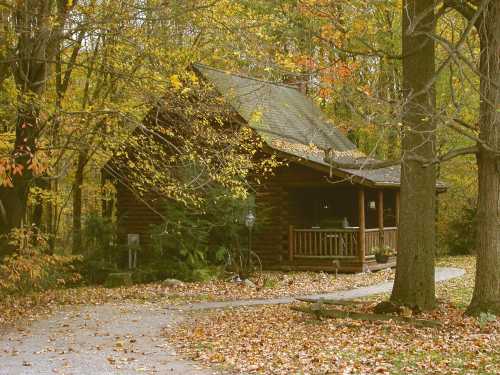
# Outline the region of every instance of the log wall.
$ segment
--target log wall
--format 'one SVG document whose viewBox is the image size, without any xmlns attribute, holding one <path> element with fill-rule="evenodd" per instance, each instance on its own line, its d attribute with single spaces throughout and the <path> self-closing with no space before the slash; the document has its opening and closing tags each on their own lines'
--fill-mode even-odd
<svg viewBox="0 0 500 375">
<path fill-rule="evenodd" d="M 318 196 L 334 197 L 335 203 L 335 210 L 339 216 L 346 216 L 352 226 L 358 225 L 357 203 L 356 198 L 357 187 L 348 181 L 338 181 L 333 185 L 327 179 L 327 174 L 296 163 L 291 163 L 278 169 L 273 177 L 268 179 L 256 188 L 255 196 L 257 221 L 253 236 L 253 249 L 260 257 L 265 268 L 278 268 L 288 263 L 288 247 L 289 226 L 292 225 L 296 228 L 310 228 L 314 225 L 309 210 Z M 162 218 L 143 202 L 137 198 L 128 188 L 118 183 L 117 188 L 116 204 L 120 233 L 120 242 L 126 243 L 128 233 L 136 233 L 140 235 L 141 246 L 147 248 L 151 243 L 150 233 L 152 225 L 162 224 Z M 376 190 L 366 189 L 366 202 L 367 228 L 376 228 L 376 210 L 372 210 L 368 207 L 370 199 L 376 199 Z M 324 262 L 312 261 L 297 261 L 293 264 L 298 268 L 315 270 L 324 267 Z M 390 211 L 394 211 L 396 190 L 384 190 L 385 207 Z M 345 264 L 346 271 L 351 272 L 360 271 L 360 265 L 354 264 Z M 389 215 L 385 219 L 386 226 L 392 226 L 396 224 L 394 218 Z M 154 207 L 154 200 L 147 198 L 151 203 Z"/>
<path fill-rule="evenodd" d="M 151 243 L 150 233 L 152 225 L 157 225 L 162 223 L 162 218 L 158 214 L 142 201 L 137 198 L 130 190 L 121 183 L 117 183 L 116 188 L 117 192 L 116 197 L 117 216 L 119 231 L 119 239 L 120 243 L 126 244 L 127 240 L 127 234 L 132 233 L 136 233 L 140 235 L 140 243 L 142 248 L 148 248 Z M 151 204 L 154 204 L 154 200 L 150 198 Z"/>
</svg>

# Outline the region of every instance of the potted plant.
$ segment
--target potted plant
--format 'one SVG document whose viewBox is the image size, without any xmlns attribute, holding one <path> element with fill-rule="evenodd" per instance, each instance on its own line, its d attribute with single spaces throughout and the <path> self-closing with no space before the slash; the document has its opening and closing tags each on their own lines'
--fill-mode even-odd
<svg viewBox="0 0 500 375">
<path fill-rule="evenodd" d="M 374 254 L 375 254 L 375 260 L 379 263 L 387 263 L 390 257 L 394 255 L 394 250 L 387 246 L 376 247 Z"/>
</svg>

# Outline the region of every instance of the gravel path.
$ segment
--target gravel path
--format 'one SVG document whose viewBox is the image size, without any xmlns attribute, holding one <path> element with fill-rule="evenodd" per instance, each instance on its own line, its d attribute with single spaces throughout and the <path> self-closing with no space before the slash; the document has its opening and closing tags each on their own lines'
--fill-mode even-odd
<svg viewBox="0 0 500 375">
<path fill-rule="evenodd" d="M 178 358 L 172 348 L 161 335 L 162 330 L 170 328 L 182 317 L 182 311 L 270 304 L 283 304 L 293 302 L 294 298 L 286 297 L 277 299 L 195 303 L 174 308 L 167 308 L 153 304 L 135 304 L 127 302 L 94 306 L 87 306 L 63 309 L 47 319 L 36 322 L 22 330 L 5 331 L 0 338 L 0 375 L 40 375 L 51 374 L 80 375 L 128 374 L 172 374 L 201 375 L 216 374 L 215 370 L 202 369 L 190 362 Z M 349 299 L 362 297 L 391 291 L 392 281 L 382 284 L 345 291 L 309 296 L 310 298 Z M 436 281 L 442 281 L 463 275 L 465 271 L 455 268 L 438 268 L 436 272 Z"/>
<path fill-rule="evenodd" d="M 360 298 L 392 291 L 393 281 L 391 281 L 370 286 L 344 291 L 339 291 L 321 294 L 286 297 L 267 299 L 239 300 L 235 301 L 213 302 L 207 302 L 188 304 L 180 306 L 175 306 L 170 309 L 184 311 L 237 307 L 246 306 L 271 305 L 286 304 L 292 303 L 297 297 L 306 298 L 317 299 L 346 300 Z M 466 272 L 462 269 L 450 267 L 438 267 L 435 273 L 435 281 L 439 282 L 458 277 L 463 276 Z"/>
<path fill-rule="evenodd" d="M 176 323 L 179 314 L 166 313 L 164 308 L 148 304 L 136 304 L 122 303 L 64 309 L 54 314 L 48 319 L 34 323 L 23 331 L 10 332 L 0 338 L 0 375 L 37 375 L 54 374 L 77 375 L 132 374 L 175 374 L 198 375 L 212 374 L 215 372 L 196 368 L 194 364 L 176 358 L 172 349 L 161 335 L 161 331 Z"/>
</svg>

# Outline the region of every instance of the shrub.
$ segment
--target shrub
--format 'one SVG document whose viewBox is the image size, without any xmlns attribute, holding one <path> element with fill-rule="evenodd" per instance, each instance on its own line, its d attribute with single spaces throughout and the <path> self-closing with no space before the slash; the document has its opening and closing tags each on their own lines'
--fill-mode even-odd
<svg viewBox="0 0 500 375">
<path fill-rule="evenodd" d="M 9 243 L 17 248 L 17 252 L 12 255 L 6 257 L 0 265 L 0 294 L 23 294 L 34 291 L 38 291 L 67 286 L 76 284 L 81 280 L 81 276 L 76 270 L 75 263 L 79 261 L 79 257 L 69 256 L 52 255 L 47 253 L 47 238 L 34 227 L 13 230 L 9 238 Z"/>
<path fill-rule="evenodd" d="M 90 258 L 80 257 L 80 261 L 76 262 L 76 267 L 78 271 L 86 282 L 90 284 L 103 284 L 107 278 L 110 273 L 117 272 L 118 268 L 115 263 L 112 263 L 105 260 L 94 259 Z"/>
<path fill-rule="evenodd" d="M 132 274 L 128 272 L 119 272 L 117 273 L 110 273 L 107 277 L 104 286 L 108 288 L 112 288 L 132 285 L 133 281 L 132 278 Z"/>
<path fill-rule="evenodd" d="M 0 267 L 0 291 L 5 294 L 23 294 L 34 291 L 38 291 L 68 286 L 77 284 L 81 278 L 74 265 L 77 257 L 55 255 L 39 254 L 28 256 L 17 254 L 5 258 Z"/>
<path fill-rule="evenodd" d="M 253 205 L 252 199 L 245 200 L 233 198 L 228 194 L 224 194 L 224 188 L 211 188 L 203 207 L 190 208 L 180 203 L 170 202 L 165 208 L 167 221 L 151 228 L 152 248 L 152 253 L 148 268 L 158 270 L 156 277 L 161 278 L 175 278 L 187 281 L 199 281 L 209 279 L 219 274 L 217 266 L 221 264 L 224 258 L 221 249 L 229 249 L 240 248 L 240 242 L 245 242 L 248 238 L 246 229 L 243 223 L 245 215 Z"/>
<path fill-rule="evenodd" d="M 86 260 L 101 261 L 105 261 L 109 263 L 116 263 L 119 259 L 119 250 L 116 242 L 116 226 L 109 218 L 101 217 L 98 213 L 92 212 L 86 217 L 83 233 L 83 237 L 84 249 L 83 254 Z"/>
</svg>

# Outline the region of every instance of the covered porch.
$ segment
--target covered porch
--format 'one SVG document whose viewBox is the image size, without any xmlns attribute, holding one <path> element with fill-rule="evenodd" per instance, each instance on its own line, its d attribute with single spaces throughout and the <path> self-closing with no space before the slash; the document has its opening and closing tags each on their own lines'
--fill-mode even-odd
<svg viewBox="0 0 500 375">
<path fill-rule="evenodd" d="M 286 267 L 299 270 L 315 270 L 349 272 L 360 272 L 395 267 L 396 257 L 391 255 L 386 263 L 378 263 L 374 256 L 378 249 L 387 248 L 397 252 L 399 209 L 399 189 L 372 189 L 361 186 L 352 185 L 348 187 L 309 188 L 293 189 L 289 192 L 290 222 L 287 241 L 288 253 Z"/>
</svg>

